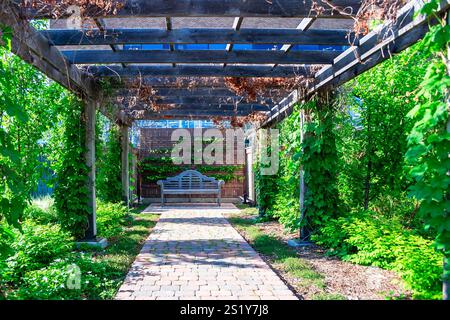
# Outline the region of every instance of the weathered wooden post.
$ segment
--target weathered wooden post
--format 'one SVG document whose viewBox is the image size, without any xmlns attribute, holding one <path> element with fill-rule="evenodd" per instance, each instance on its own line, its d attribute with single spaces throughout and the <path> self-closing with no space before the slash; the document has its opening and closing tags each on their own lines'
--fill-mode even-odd
<svg viewBox="0 0 450 320">
<path fill-rule="evenodd" d="M 300 185 L 299 196 L 300 221 L 301 225 L 305 217 L 304 203 L 305 197 L 305 187 L 306 187 L 304 179 L 304 173 L 303 166 L 304 165 L 300 164 L 300 174 L 299 181 Z M 302 146 L 304 138 L 304 134 L 305 114 L 303 109 L 301 109 L 300 112 L 300 145 Z M 300 226 L 299 234 L 299 238 L 300 240 L 304 238 L 305 232 L 305 228 L 304 226 Z M 301 147 L 302 152 L 303 154 L 303 147 Z"/>
<path fill-rule="evenodd" d="M 88 192 L 87 203 L 89 209 L 88 222 L 88 228 L 85 234 L 85 240 L 87 241 L 96 240 L 97 231 L 96 226 L 96 190 L 95 181 L 96 177 L 95 154 L 95 133 L 96 111 L 97 103 L 91 100 L 89 100 L 84 103 L 84 115 L 86 124 L 85 145 L 86 146 L 85 161 L 88 168 L 88 173 L 87 188 Z"/>
<path fill-rule="evenodd" d="M 137 169 L 137 153 L 136 149 L 132 149 L 131 152 L 131 170 L 132 184 L 130 193 L 131 195 L 131 200 L 130 198 L 131 203 L 133 203 L 137 196 L 137 178 L 138 174 Z"/>
<path fill-rule="evenodd" d="M 130 189 L 129 184 L 129 144 L 130 146 L 129 139 L 129 127 L 125 125 L 120 125 L 121 148 L 121 170 L 122 192 L 122 197 L 124 204 L 128 206 L 130 201 L 130 197 L 129 192 Z"/>
<path fill-rule="evenodd" d="M 104 248 L 108 245 L 106 239 L 101 239 L 97 238 L 96 217 L 96 166 L 95 141 L 96 111 L 99 106 L 98 102 L 91 100 L 87 100 L 84 104 L 83 119 L 85 122 L 85 145 L 86 149 L 85 154 L 85 162 L 88 169 L 87 183 L 87 204 L 89 212 L 88 213 L 88 224 L 84 239 L 77 243 L 79 245 L 81 244 Z"/>
</svg>

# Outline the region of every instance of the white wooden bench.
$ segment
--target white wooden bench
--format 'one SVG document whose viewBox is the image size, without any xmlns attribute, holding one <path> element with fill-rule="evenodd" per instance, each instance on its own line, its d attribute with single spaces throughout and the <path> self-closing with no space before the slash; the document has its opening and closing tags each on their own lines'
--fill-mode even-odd
<svg viewBox="0 0 450 320">
<path fill-rule="evenodd" d="M 214 178 L 206 176 L 195 170 L 187 170 L 174 177 L 170 177 L 165 180 L 160 180 L 156 182 L 161 188 L 161 203 L 163 206 L 165 202 L 164 197 L 168 194 L 189 195 L 189 201 L 191 201 L 191 194 L 217 194 L 217 204 L 221 206 L 221 188 L 224 183 L 224 180 L 217 180 Z"/>
</svg>

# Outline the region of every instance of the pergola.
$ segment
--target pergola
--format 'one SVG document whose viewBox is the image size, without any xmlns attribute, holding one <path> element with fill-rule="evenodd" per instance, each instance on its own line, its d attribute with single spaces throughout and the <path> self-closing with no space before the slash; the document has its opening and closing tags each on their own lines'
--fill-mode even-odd
<svg viewBox="0 0 450 320">
<path fill-rule="evenodd" d="M 19 1 L 2 0 L 0 23 L 11 27 L 13 32 L 13 52 L 36 67 L 49 77 L 85 99 L 85 111 L 88 127 L 86 138 L 87 151 L 86 162 L 89 168 L 89 206 L 93 208 L 87 238 L 95 238 L 95 111 L 99 110 L 122 126 L 122 176 L 124 201 L 129 202 L 128 161 L 129 127 L 136 119 L 208 119 L 213 117 L 242 116 L 261 111 L 268 117 L 262 127 L 272 126 L 289 115 L 294 104 L 309 97 L 320 90 L 330 90 L 353 78 L 420 40 L 428 31 L 429 21 L 418 13 L 423 4 L 421 0 L 413 0 L 400 9 L 396 21 L 387 21 L 365 36 L 354 34 L 351 30 L 354 15 L 360 7 L 361 0 L 312 1 L 308 0 L 130 0 L 124 1 L 124 7 L 114 14 L 91 16 L 93 24 L 85 29 L 71 29 L 60 23 L 65 16 L 54 22 L 50 30 L 38 31 L 27 22 L 32 19 L 53 19 L 51 7 L 38 11 L 24 8 Z M 310 80 L 306 89 L 289 91 L 275 86 L 267 88 L 257 102 L 248 101 L 231 90 L 225 84 L 223 77 L 244 77 L 259 78 L 278 77 L 295 79 L 300 76 Z M 174 108 L 158 112 L 141 105 L 116 104 L 112 111 L 103 102 L 107 93 L 102 90 L 101 81 L 112 78 L 118 95 L 129 97 L 136 93 L 129 86 L 130 81 L 137 79 L 155 89 L 158 104 L 174 104 Z M 449 9 L 450 0 L 443 0 L 439 9 L 441 13 Z"/>
</svg>

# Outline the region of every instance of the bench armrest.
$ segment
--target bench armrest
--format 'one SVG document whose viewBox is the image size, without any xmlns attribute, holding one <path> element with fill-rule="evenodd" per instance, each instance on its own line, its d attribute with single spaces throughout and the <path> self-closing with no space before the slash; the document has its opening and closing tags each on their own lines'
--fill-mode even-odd
<svg viewBox="0 0 450 320">
<path fill-rule="evenodd" d="M 164 180 L 158 180 L 157 182 L 158 186 L 159 184 L 162 188 L 164 184 Z"/>
<path fill-rule="evenodd" d="M 218 181 L 218 185 L 220 188 L 223 184 L 224 186 L 225 181 L 224 183 L 224 180 L 220 180 Z"/>
</svg>

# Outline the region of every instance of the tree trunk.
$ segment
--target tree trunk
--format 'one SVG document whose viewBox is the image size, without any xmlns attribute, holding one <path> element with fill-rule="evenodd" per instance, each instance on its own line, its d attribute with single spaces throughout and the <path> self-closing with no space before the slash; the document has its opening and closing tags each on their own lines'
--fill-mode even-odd
<svg viewBox="0 0 450 320">
<path fill-rule="evenodd" d="M 372 162 L 369 154 L 369 157 L 367 167 L 367 172 L 365 181 L 364 194 L 364 209 L 367 210 L 368 208 L 369 203 L 370 187 L 370 183 L 372 166 Z"/>
</svg>

